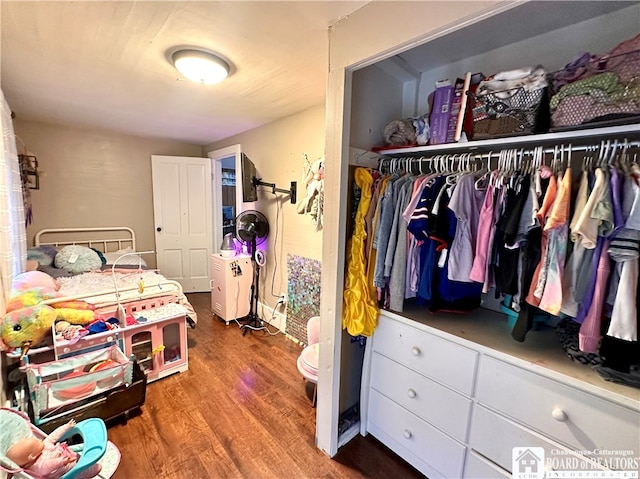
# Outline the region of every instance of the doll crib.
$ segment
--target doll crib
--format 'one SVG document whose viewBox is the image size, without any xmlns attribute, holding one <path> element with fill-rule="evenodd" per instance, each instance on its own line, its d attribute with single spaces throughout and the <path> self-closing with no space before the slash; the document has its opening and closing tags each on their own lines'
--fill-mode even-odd
<svg viewBox="0 0 640 479">
<path fill-rule="evenodd" d="M 101 464 L 102 468 L 97 478 L 108 479 L 115 473 L 120 461 L 120 452 L 114 444 L 108 441 L 105 424 L 101 419 L 91 418 L 80 422 L 65 435 L 62 440 L 79 434 L 82 438 L 82 444 L 70 447 L 80 454 L 80 458 L 74 467 L 64 475 L 61 479 L 72 479 L 97 462 Z M 22 479 L 39 479 L 21 468 L 6 457 L 6 453 L 12 444 L 24 438 L 32 436 L 42 440 L 47 436 L 39 429 L 31 424 L 27 415 L 12 409 L 0 408 L 0 470 L 12 475 L 13 478 Z"/>
<path fill-rule="evenodd" d="M 39 364 L 26 363 L 26 377 L 34 409 L 34 421 L 36 425 L 40 425 L 44 418 L 53 414 L 65 412 L 68 407 L 77 408 L 79 400 L 92 397 L 101 393 L 132 382 L 133 364 L 121 351 L 115 344 L 106 348 L 51 362 Z"/>
</svg>

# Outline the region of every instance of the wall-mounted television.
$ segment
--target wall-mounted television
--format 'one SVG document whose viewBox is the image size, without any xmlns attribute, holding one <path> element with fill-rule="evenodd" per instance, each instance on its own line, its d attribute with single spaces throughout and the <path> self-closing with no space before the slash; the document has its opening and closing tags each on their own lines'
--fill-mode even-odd
<svg viewBox="0 0 640 479">
<path fill-rule="evenodd" d="M 243 202 L 253 202 L 257 201 L 256 167 L 252 162 L 243 152 L 241 156 L 242 180 L 242 186 Z"/>
<path fill-rule="evenodd" d="M 255 202 L 258 200 L 257 195 L 257 187 L 260 186 L 269 187 L 274 195 L 276 192 L 283 193 L 290 195 L 290 200 L 292 204 L 295 204 L 297 199 L 297 182 L 291 182 L 291 188 L 287 190 L 276 187 L 275 183 L 270 183 L 262 181 L 262 179 L 256 176 L 256 168 L 252 161 L 242 152 L 241 158 L 242 178 L 242 188 L 243 202 Z"/>
</svg>

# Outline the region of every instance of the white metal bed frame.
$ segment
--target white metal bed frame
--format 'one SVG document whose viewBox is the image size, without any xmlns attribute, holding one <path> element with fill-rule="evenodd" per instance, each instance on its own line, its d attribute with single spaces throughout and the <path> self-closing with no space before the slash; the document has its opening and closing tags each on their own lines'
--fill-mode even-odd
<svg viewBox="0 0 640 479">
<path fill-rule="evenodd" d="M 35 246 L 49 245 L 54 246 L 79 245 L 98 249 L 104 253 L 115 252 L 124 248 L 132 247 L 131 253 L 136 252 L 136 236 L 133 228 L 122 226 L 113 226 L 111 227 L 97 227 L 51 228 L 40 230 L 34 237 Z M 183 289 L 179 282 L 165 278 L 161 283 L 145 285 L 145 293 L 138 293 L 137 287 L 119 288 L 76 295 L 66 298 L 58 298 L 44 303 L 52 303 L 74 299 L 83 299 L 99 306 L 146 298 L 166 294 L 175 294 L 180 298 L 184 298 Z"/>
<path fill-rule="evenodd" d="M 44 229 L 40 231 L 35 235 L 34 242 L 35 246 L 48 245 L 56 246 L 79 245 L 97 249 L 104 253 L 117 251 L 130 246 L 136 252 L 136 238 L 134 230 L 128 227 L 90 227 L 88 228 L 54 228 Z M 79 238 L 73 238 L 73 235 L 79 235 Z M 107 239 L 103 236 L 109 236 Z"/>
</svg>

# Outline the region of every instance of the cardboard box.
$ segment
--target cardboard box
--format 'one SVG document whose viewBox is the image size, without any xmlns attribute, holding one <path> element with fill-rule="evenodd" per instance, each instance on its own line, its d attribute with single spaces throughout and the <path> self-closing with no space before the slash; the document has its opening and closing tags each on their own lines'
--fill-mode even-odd
<svg viewBox="0 0 640 479">
<path fill-rule="evenodd" d="M 430 145 L 446 143 L 450 115 L 450 111 L 452 104 L 454 89 L 449 80 L 446 79 L 436 82 L 436 87 L 433 98 L 433 103 L 430 115 Z"/>
<path fill-rule="evenodd" d="M 464 98 L 466 106 L 465 79 L 466 78 L 457 78 L 453 88 L 453 92 L 450 110 L 446 139 L 446 143 L 453 143 L 459 141 L 459 134 L 456 136 L 456 132 L 463 103 Z M 461 115 L 465 115 L 463 111 Z M 468 81 L 467 83 L 467 90 L 468 88 Z"/>
</svg>

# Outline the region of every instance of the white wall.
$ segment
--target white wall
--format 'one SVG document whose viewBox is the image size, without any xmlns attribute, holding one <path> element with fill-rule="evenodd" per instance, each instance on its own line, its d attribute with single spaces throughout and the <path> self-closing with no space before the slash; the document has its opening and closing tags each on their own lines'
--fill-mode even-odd
<svg viewBox="0 0 640 479">
<path fill-rule="evenodd" d="M 242 150 L 256 165 L 258 176 L 262 177 L 263 181 L 276 184 L 278 188 L 289 189 L 291 181 L 297 181 L 299 199 L 305 196 L 305 189 L 302 180 L 305 153 L 311 163 L 322 157 L 324 149 L 324 105 L 319 105 L 298 114 L 279 120 L 258 128 L 209 145 L 203 149 L 204 153 L 239 143 Z M 267 253 L 267 266 L 261 270 L 260 301 L 272 307 L 276 304 L 279 295 L 287 292 L 287 255 L 291 254 L 317 260 L 321 260 L 322 242 L 322 232 L 318 232 L 313 224 L 309 215 L 301 215 L 296 212 L 296 207 L 283 195 L 279 193 L 274 196 L 267 187 L 259 187 L 256 209 L 266 215 L 270 226 Z"/>
<path fill-rule="evenodd" d="M 136 232 L 139 250 L 155 250 L 151 170 L 151 155 L 201 156 L 201 147 L 180 142 L 137 137 L 100 130 L 75 128 L 68 126 L 27 121 L 17 118 L 14 122 L 15 133 L 23 140 L 28 150 L 37 157 L 41 173 L 39 190 L 31 190 L 33 209 L 33 222 L 27 229 L 28 246 L 32 245 L 35 233 L 40 229 L 53 227 L 130 226 Z M 155 258 L 144 258 L 154 267 Z"/>
</svg>

